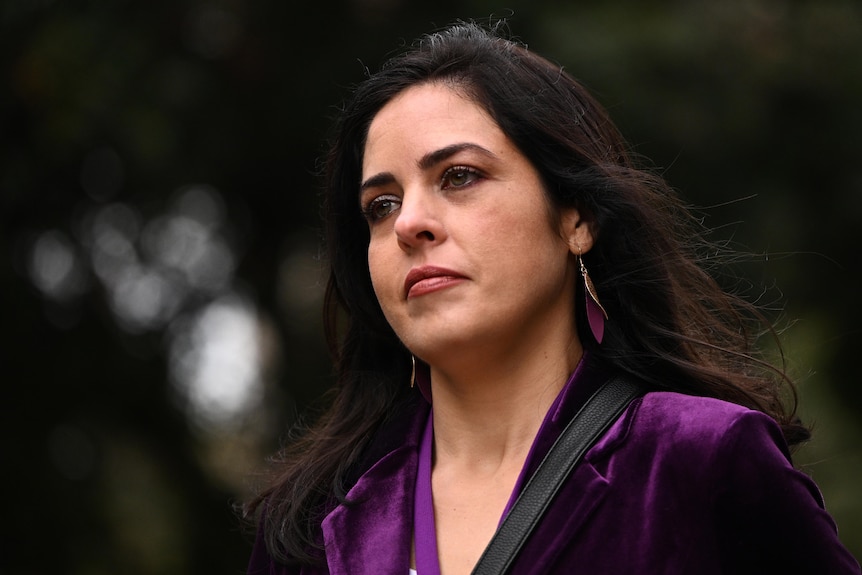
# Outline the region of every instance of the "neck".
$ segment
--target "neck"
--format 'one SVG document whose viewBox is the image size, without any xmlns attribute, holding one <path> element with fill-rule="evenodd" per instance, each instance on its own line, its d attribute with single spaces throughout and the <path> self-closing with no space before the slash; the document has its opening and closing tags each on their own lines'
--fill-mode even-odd
<svg viewBox="0 0 862 575">
<path fill-rule="evenodd" d="M 434 416 L 435 459 L 461 463 L 475 467 L 478 471 L 499 468 L 510 463 L 519 468 L 549 408 L 581 358 L 583 349 L 575 338 L 558 353 L 530 353 L 525 358 L 514 355 L 481 362 L 476 369 L 444 370 L 432 368 Z"/>
</svg>

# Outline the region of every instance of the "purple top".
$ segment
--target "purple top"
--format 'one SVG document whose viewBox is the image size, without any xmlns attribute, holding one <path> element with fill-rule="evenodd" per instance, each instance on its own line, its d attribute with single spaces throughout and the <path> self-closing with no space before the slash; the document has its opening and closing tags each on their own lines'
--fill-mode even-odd
<svg viewBox="0 0 862 575">
<path fill-rule="evenodd" d="M 515 561 L 511 573 L 517 575 L 588 573 L 592 575 L 635 573 L 639 575 L 820 574 L 862 574 L 858 564 L 839 541 L 835 525 L 813 480 L 790 465 L 787 448 L 777 424 L 765 414 L 723 401 L 668 392 L 652 392 L 634 401 L 578 464 Z M 430 407 L 418 398 L 381 429 L 367 450 L 345 505 L 334 502 L 320 525 L 321 563 L 309 566 L 289 566 L 274 562 L 259 535 L 248 566 L 250 575 L 405 574 L 409 565 L 420 449 Z M 597 366 L 583 361 L 538 432 L 523 473 L 530 474 L 565 426 L 592 392 L 611 375 Z"/>
<path fill-rule="evenodd" d="M 440 575 L 439 559 L 436 541 L 436 528 L 434 516 L 433 499 L 431 481 L 433 446 L 433 409 L 427 419 L 420 446 L 415 493 L 414 514 L 414 530 L 413 534 L 415 549 L 415 557 L 417 572 L 426 575 Z"/>
</svg>

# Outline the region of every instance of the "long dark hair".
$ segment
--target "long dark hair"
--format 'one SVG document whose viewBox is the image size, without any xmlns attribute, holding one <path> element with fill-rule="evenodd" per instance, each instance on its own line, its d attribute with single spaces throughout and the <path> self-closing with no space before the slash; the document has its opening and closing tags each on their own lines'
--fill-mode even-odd
<svg viewBox="0 0 862 575">
<path fill-rule="evenodd" d="M 409 391 L 410 356 L 384 318 L 371 285 L 367 259 L 369 229 L 359 210 L 358 195 L 364 146 L 369 124 L 380 109 L 402 90 L 421 83 L 444 82 L 484 108 L 541 175 L 553 206 L 574 207 L 588 220 L 597 241 L 584 259 L 609 318 L 601 346 L 578 321 L 579 338 L 595 360 L 644 380 L 654 388 L 719 398 L 768 413 L 781 425 L 789 445 L 808 438 L 808 431 L 795 418 L 795 392 L 784 371 L 760 359 L 755 345 L 759 337 L 773 328 L 751 303 L 721 289 L 704 264 L 706 255 L 716 250 L 705 238 L 705 231 L 666 183 L 650 170 L 639 169 L 609 115 L 581 85 L 558 66 L 490 30 L 468 23 L 461 23 L 425 37 L 359 85 L 338 120 L 326 165 L 326 223 L 330 271 L 325 307 L 327 334 L 338 377 L 326 413 L 278 456 L 278 477 L 247 509 L 262 507 L 269 553 L 282 560 L 311 560 L 319 543 L 319 522 L 327 507 L 344 498 L 346 474 L 374 432 L 398 406 Z M 790 390 L 790 407 L 785 406 L 784 389 Z"/>
</svg>

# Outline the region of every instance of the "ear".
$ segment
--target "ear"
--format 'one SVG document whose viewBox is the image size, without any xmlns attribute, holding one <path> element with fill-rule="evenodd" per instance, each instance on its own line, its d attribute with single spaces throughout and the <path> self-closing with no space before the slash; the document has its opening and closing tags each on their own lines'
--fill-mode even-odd
<svg viewBox="0 0 862 575">
<path fill-rule="evenodd" d="M 571 253 L 578 255 L 585 254 L 593 247 L 594 237 L 590 222 L 582 218 L 580 212 L 573 208 L 562 210 L 561 217 L 561 233 L 567 244 Z"/>
</svg>

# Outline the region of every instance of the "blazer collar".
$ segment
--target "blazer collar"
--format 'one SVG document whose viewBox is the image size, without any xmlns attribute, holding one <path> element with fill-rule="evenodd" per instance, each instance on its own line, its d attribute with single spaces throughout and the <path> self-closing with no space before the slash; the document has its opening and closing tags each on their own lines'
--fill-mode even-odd
<svg viewBox="0 0 862 575">
<path fill-rule="evenodd" d="M 405 575 L 408 571 L 412 541 L 413 502 L 418 462 L 418 448 L 423 427 L 429 413 L 429 406 L 422 399 L 406 404 L 395 418 L 384 424 L 375 436 L 356 470 L 360 475 L 347 494 L 347 503 L 340 504 L 327 515 L 322 523 L 325 551 L 329 570 L 331 574 L 372 573 Z"/>
<path fill-rule="evenodd" d="M 372 573 L 403 575 L 407 572 L 412 541 L 414 492 L 416 483 L 419 442 L 429 411 L 429 405 L 416 394 L 411 400 L 399 408 L 395 417 L 380 428 L 355 469 L 349 476 L 357 477 L 347 495 L 348 503 L 338 505 L 327 515 L 322 524 L 329 573 Z M 587 454 L 575 470 L 568 483 L 578 486 L 577 497 L 566 502 L 567 510 L 561 515 L 553 511 L 544 523 L 546 528 L 555 529 L 564 521 L 569 535 L 581 528 L 604 498 L 608 482 L 591 462 L 596 457 L 603 458 L 616 449 L 627 433 L 630 414 L 626 412 Z M 588 398 L 608 377 L 607 371 L 588 361 L 586 355 L 565 388 L 555 411 L 535 442 L 536 456 L 527 471 L 531 475 L 567 423 Z M 570 498 L 575 491 L 568 489 Z"/>
</svg>

